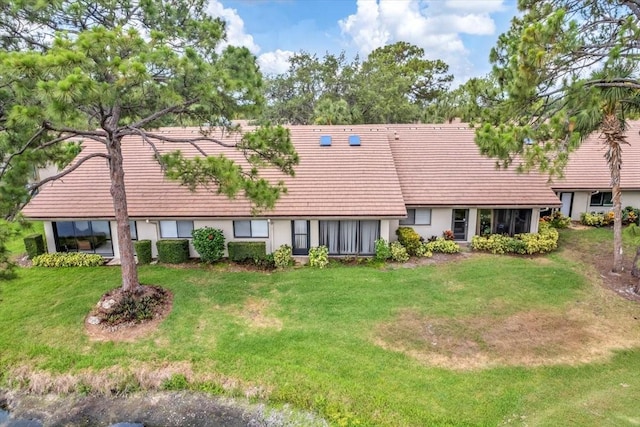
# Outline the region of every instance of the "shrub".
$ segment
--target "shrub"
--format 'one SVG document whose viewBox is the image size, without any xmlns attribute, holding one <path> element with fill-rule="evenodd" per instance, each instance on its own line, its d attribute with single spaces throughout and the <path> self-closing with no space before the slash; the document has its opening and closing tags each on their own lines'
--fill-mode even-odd
<svg viewBox="0 0 640 427">
<path fill-rule="evenodd" d="M 100 266 L 104 264 L 104 259 L 101 255 L 77 252 L 73 253 L 56 253 L 44 254 L 34 257 L 32 261 L 34 266 L 47 267 L 87 267 Z"/>
<path fill-rule="evenodd" d="M 409 227 L 400 227 L 396 230 L 396 234 L 398 237 L 398 241 L 407 251 L 408 255 L 413 256 L 417 255 L 418 249 L 422 242 L 422 238 L 413 228 Z"/>
<path fill-rule="evenodd" d="M 473 236 L 471 246 L 473 250 L 490 252 L 494 254 L 503 254 L 507 253 L 526 254 L 547 253 L 556 249 L 559 235 L 558 231 L 547 222 L 541 221 L 539 227 L 539 233 L 524 233 L 516 235 L 513 237 L 497 234 L 493 234 L 488 236 Z"/>
<path fill-rule="evenodd" d="M 553 228 L 560 229 L 568 228 L 571 223 L 571 218 L 562 214 L 563 213 L 559 211 L 555 211 L 550 215 L 541 218 L 541 220 L 547 223 L 553 227 Z"/>
<path fill-rule="evenodd" d="M 329 262 L 328 249 L 326 246 L 319 246 L 310 248 L 309 253 L 309 266 L 316 268 L 323 268 L 327 266 Z"/>
<path fill-rule="evenodd" d="M 415 254 L 419 257 L 422 257 L 429 258 L 433 256 L 433 251 L 429 250 L 428 243 L 424 242 L 419 246 L 417 253 Z"/>
<path fill-rule="evenodd" d="M 447 230 L 443 231 L 443 236 L 442 236 L 445 240 L 449 240 L 450 241 L 454 240 L 454 234 L 452 230 Z"/>
<path fill-rule="evenodd" d="M 379 261 L 385 261 L 391 258 L 391 252 L 390 247 L 388 243 L 385 239 L 379 239 L 375 241 L 375 259 Z"/>
<path fill-rule="evenodd" d="M 447 240 L 442 237 L 440 237 L 435 240 L 427 243 L 425 245 L 427 251 L 431 252 L 446 253 L 451 254 L 460 252 L 460 246 L 455 242 L 451 240 Z"/>
<path fill-rule="evenodd" d="M 209 227 L 203 227 L 192 231 L 193 243 L 195 249 L 200 256 L 202 261 L 212 263 L 219 261 L 224 256 L 225 242 L 224 234 L 222 230 Z"/>
<path fill-rule="evenodd" d="M 161 263 L 177 264 L 186 262 L 189 257 L 189 243 L 187 239 L 166 239 L 164 240 L 158 240 L 156 243 L 158 254 L 158 261 Z"/>
<path fill-rule="evenodd" d="M 24 240 L 25 249 L 27 253 L 29 258 L 32 259 L 39 255 L 46 253 L 45 248 L 43 236 L 40 234 L 33 234 L 28 236 L 24 237 L 23 242 Z"/>
<path fill-rule="evenodd" d="M 266 258 L 266 242 L 229 242 L 228 245 L 229 259 L 235 262 L 243 263 L 249 261 L 258 264 L 259 260 L 262 260 Z"/>
<path fill-rule="evenodd" d="M 622 220 L 623 224 L 627 225 L 632 224 L 640 225 L 640 209 L 633 208 L 632 206 L 628 206 L 623 209 L 622 215 Z"/>
<path fill-rule="evenodd" d="M 407 249 L 398 241 L 390 243 L 391 259 L 396 262 L 405 262 L 409 260 L 409 255 Z"/>
<path fill-rule="evenodd" d="M 588 226 L 599 227 L 604 225 L 604 214 L 599 214 L 585 212 L 581 214 L 580 220 L 581 224 Z"/>
<path fill-rule="evenodd" d="M 280 268 L 285 268 L 294 264 L 294 261 L 292 253 L 292 247 L 288 245 L 283 245 L 274 251 L 273 256 L 273 260 L 275 267 Z"/>
<path fill-rule="evenodd" d="M 135 251 L 137 256 L 138 264 L 150 264 L 152 260 L 152 244 L 151 240 L 139 240 L 134 243 Z"/>
</svg>

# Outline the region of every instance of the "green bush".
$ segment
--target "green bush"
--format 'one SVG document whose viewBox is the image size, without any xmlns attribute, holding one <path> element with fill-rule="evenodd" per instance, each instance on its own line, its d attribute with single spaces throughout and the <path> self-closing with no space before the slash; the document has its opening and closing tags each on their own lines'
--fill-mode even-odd
<svg viewBox="0 0 640 427">
<path fill-rule="evenodd" d="M 294 264 L 294 261 L 292 253 L 292 247 L 288 245 L 283 245 L 274 251 L 273 256 L 273 260 L 275 267 L 280 268 L 285 268 Z"/>
<path fill-rule="evenodd" d="M 405 262 L 409 260 L 409 255 L 407 249 L 398 241 L 390 243 L 391 259 L 396 262 Z"/>
<path fill-rule="evenodd" d="M 632 224 L 640 225 L 640 209 L 637 209 L 631 206 L 624 207 L 622 214 L 622 220 L 623 224 L 627 225 Z"/>
<path fill-rule="evenodd" d="M 388 243 L 385 239 L 379 239 L 375 241 L 375 259 L 379 261 L 385 261 L 391 258 L 391 252 L 390 247 Z"/>
<path fill-rule="evenodd" d="M 228 245 L 229 259 L 232 261 L 241 263 L 249 261 L 259 264 L 259 261 L 266 259 L 266 242 L 229 242 Z"/>
<path fill-rule="evenodd" d="M 433 252 L 430 250 L 427 242 L 423 242 L 419 247 L 417 253 L 415 254 L 419 257 L 422 257 L 429 258 L 433 256 Z"/>
<path fill-rule="evenodd" d="M 614 218 L 614 212 L 600 213 L 589 213 L 585 212 L 581 214 L 580 222 L 584 225 L 596 227 L 607 226 L 613 224 Z"/>
<path fill-rule="evenodd" d="M 432 252 L 445 253 L 449 254 L 458 253 L 460 250 L 460 246 L 455 242 L 451 240 L 448 240 L 443 237 L 439 237 L 434 240 L 429 242 L 424 245 L 427 251 Z"/>
<path fill-rule="evenodd" d="M 399 242 L 406 250 L 409 256 L 416 256 L 422 242 L 422 238 L 413 228 L 409 227 L 400 227 L 395 231 Z"/>
<path fill-rule="evenodd" d="M 222 230 L 209 227 L 203 227 L 192 231 L 193 243 L 195 249 L 200 256 L 202 261 L 209 263 L 213 263 L 218 261 L 224 257 L 225 241 L 224 234 Z"/>
<path fill-rule="evenodd" d="M 329 262 L 328 249 L 326 246 L 319 246 L 310 248 L 309 253 L 309 266 L 316 268 L 323 268 L 327 266 Z"/>
<path fill-rule="evenodd" d="M 560 211 L 555 211 L 550 215 L 542 217 L 541 220 L 547 223 L 553 227 L 557 229 L 561 229 L 568 228 L 571 223 L 571 218 L 562 214 Z"/>
<path fill-rule="evenodd" d="M 163 240 L 158 240 L 156 243 L 158 254 L 158 262 L 162 263 L 177 264 L 186 262 L 189 258 L 189 243 L 187 239 L 165 239 Z"/>
<path fill-rule="evenodd" d="M 473 236 L 471 246 L 473 250 L 490 252 L 494 254 L 503 254 L 507 253 L 522 254 L 528 254 L 547 253 L 556 249 L 559 235 L 558 231 L 547 222 L 541 221 L 539 227 L 539 233 L 526 233 L 518 234 L 513 237 L 498 234 L 494 234 L 487 236 Z"/>
<path fill-rule="evenodd" d="M 34 234 L 24 237 L 23 242 L 24 240 L 25 249 L 27 253 L 29 258 L 32 259 L 39 255 L 46 253 L 43 236 L 40 234 Z"/>
<path fill-rule="evenodd" d="M 138 264 L 150 264 L 152 260 L 152 244 L 151 240 L 140 240 L 135 242 L 134 243 L 135 251 L 137 256 Z"/>
<path fill-rule="evenodd" d="M 85 267 L 100 266 L 104 264 L 104 258 L 100 255 L 77 252 L 72 253 L 56 253 L 44 254 L 34 257 L 32 261 L 34 266 L 45 267 Z"/>
</svg>

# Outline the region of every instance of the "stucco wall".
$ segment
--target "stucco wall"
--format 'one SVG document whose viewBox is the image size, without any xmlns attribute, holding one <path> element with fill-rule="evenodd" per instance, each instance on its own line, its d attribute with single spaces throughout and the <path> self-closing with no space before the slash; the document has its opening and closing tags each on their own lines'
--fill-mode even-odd
<svg viewBox="0 0 640 427">
<path fill-rule="evenodd" d="M 573 194 L 573 202 L 571 216 L 571 220 L 579 221 L 580 217 L 583 212 L 607 212 L 612 210 L 612 206 L 590 206 L 591 195 L 591 191 L 575 191 Z M 623 191 L 621 201 L 622 207 L 631 206 L 636 208 L 640 208 L 640 191 Z"/>
</svg>

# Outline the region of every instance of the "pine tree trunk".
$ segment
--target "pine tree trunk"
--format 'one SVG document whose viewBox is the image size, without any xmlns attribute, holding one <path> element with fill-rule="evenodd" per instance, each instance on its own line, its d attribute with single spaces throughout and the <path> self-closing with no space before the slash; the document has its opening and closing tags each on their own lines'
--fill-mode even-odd
<svg viewBox="0 0 640 427">
<path fill-rule="evenodd" d="M 107 150 L 110 157 L 109 165 L 110 169 L 111 185 L 110 191 L 112 197 L 117 227 L 117 233 L 122 276 L 122 290 L 126 292 L 134 292 L 138 290 L 139 286 L 139 282 L 135 260 L 134 251 L 129 222 L 124 177 L 123 160 L 121 148 L 121 141 L 117 138 L 113 138 L 107 146 Z"/>
</svg>

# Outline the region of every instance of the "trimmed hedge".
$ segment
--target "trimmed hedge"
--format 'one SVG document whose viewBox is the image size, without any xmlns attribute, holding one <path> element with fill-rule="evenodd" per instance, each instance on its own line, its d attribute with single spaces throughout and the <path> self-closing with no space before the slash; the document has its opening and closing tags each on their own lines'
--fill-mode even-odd
<svg viewBox="0 0 640 427">
<path fill-rule="evenodd" d="M 34 259 L 35 257 L 46 253 L 43 236 L 40 234 L 33 234 L 27 236 L 23 239 L 26 251 L 30 259 Z"/>
<path fill-rule="evenodd" d="M 145 264 L 150 264 L 152 260 L 152 244 L 151 240 L 140 240 L 135 242 L 134 243 L 135 251 L 137 256 L 138 264 L 142 265 Z"/>
<path fill-rule="evenodd" d="M 261 260 L 266 258 L 266 242 L 229 242 L 228 245 L 229 260 L 236 262 L 241 262 Z"/>
<path fill-rule="evenodd" d="M 54 253 L 44 254 L 34 257 L 32 261 L 34 266 L 45 267 L 87 267 L 100 266 L 104 264 L 104 259 L 101 255 L 95 254 L 90 254 L 79 252 L 75 252 L 73 253 Z"/>
<path fill-rule="evenodd" d="M 177 264 L 186 262 L 189 258 L 189 243 L 187 239 L 165 239 L 163 240 L 158 240 L 156 243 L 158 254 L 158 262 L 172 264 Z"/>
</svg>

